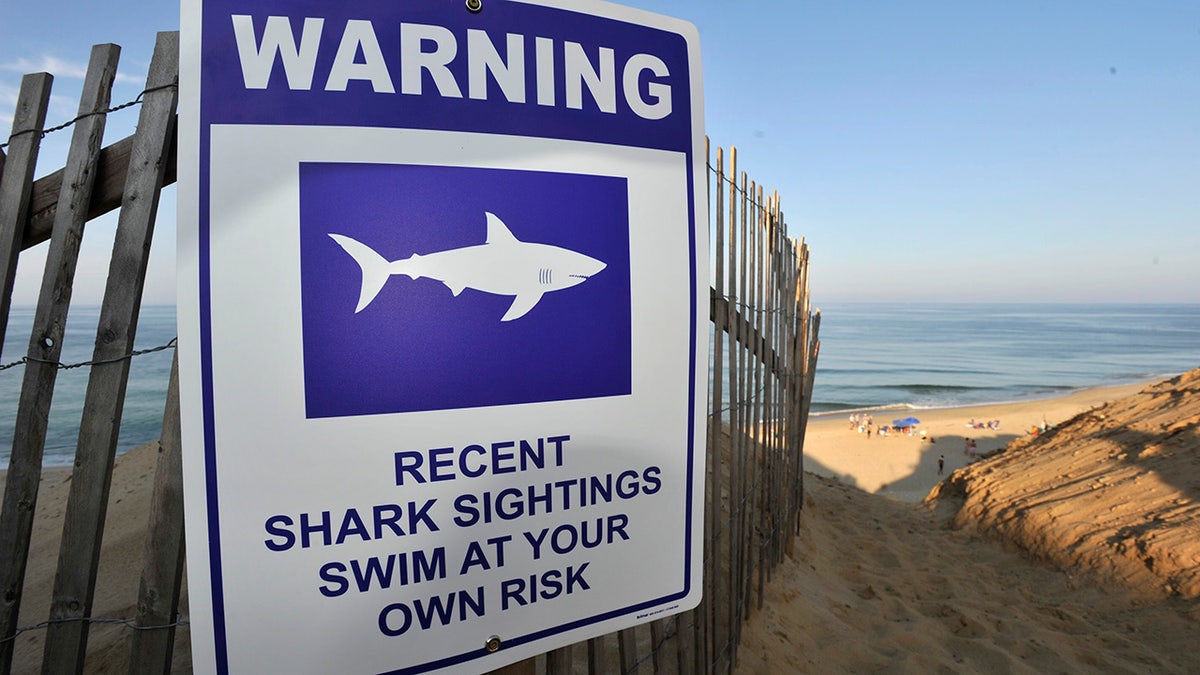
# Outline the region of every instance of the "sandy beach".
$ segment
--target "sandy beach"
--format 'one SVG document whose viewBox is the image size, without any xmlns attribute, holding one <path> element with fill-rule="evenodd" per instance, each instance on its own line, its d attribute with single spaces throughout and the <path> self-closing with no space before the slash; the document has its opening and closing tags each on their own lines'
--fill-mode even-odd
<svg viewBox="0 0 1200 675">
<path fill-rule="evenodd" d="M 895 419 L 914 416 L 921 422 L 917 429 L 924 431 L 927 436 L 900 434 L 881 436 L 877 429 L 870 435 L 852 430 L 846 414 L 810 416 L 805 441 L 805 470 L 818 475 L 832 477 L 848 485 L 903 501 L 919 502 L 947 475 L 973 461 L 978 456 L 1003 447 L 1012 440 L 1028 435 L 1030 430 L 1043 424 L 1057 425 L 1077 414 L 1112 400 L 1133 394 L 1151 383 L 1145 382 L 1121 386 L 1092 388 L 1057 397 L 974 407 L 909 410 L 874 411 L 874 426 L 889 425 Z M 973 421 L 982 423 L 999 420 L 998 428 L 971 428 L 967 425 Z M 975 440 L 976 457 L 964 453 L 966 439 Z M 937 475 L 938 456 L 944 456 L 944 476 Z"/>
<path fill-rule="evenodd" d="M 823 420 L 810 425 L 807 447 L 811 468 L 838 478 L 807 474 L 800 540 L 767 593 L 766 605 L 745 626 L 737 673 L 824 672 L 1195 673 L 1200 630 L 1200 370 L 1158 383 L 1089 391 L 1051 400 L 985 408 L 919 412 L 936 444 L 909 437 L 868 439 L 850 430 L 846 420 Z M 975 438 L 981 453 L 1009 443 L 1005 450 L 973 461 L 962 453 L 963 438 Z M 963 426 L 971 419 L 1001 419 L 1000 430 L 974 430 Z M 1044 416 L 1055 428 L 1036 437 L 1022 433 Z M 937 477 L 936 458 L 946 454 L 946 480 Z"/>
<path fill-rule="evenodd" d="M 101 619 L 125 620 L 137 617 L 137 600 L 159 443 L 153 442 L 139 447 L 119 457 L 114 467 L 92 615 Z M 51 467 L 43 470 L 37 505 L 18 627 L 40 626 L 47 618 L 62 534 L 62 520 L 69 492 L 71 475 L 69 467 Z M 115 623 L 95 623 L 90 627 L 86 673 L 127 673 L 131 628 Z M 39 673 L 41 665 L 45 630 L 39 627 L 17 635 L 13 664 L 13 673 Z M 173 672 L 190 672 L 189 634 L 186 625 L 177 629 Z M 6 477 L 6 472 L 0 470 L 0 481 Z"/>
<path fill-rule="evenodd" d="M 985 407 L 915 411 L 928 435 L 868 436 L 851 430 L 845 416 L 811 418 L 807 434 L 805 496 L 801 532 L 795 549 L 767 588 L 765 609 L 754 614 L 744 629 L 737 670 L 743 673 L 816 672 L 1195 672 L 1194 644 L 1200 644 L 1200 535 L 1193 523 L 1200 486 L 1200 397 L 1194 395 L 1200 373 L 1188 380 L 1088 390 L 1057 398 Z M 94 615 L 108 620 L 134 617 L 157 443 L 128 452 L 116 464 Z M 67 469 L 50 469 L 44 473 L 20 625 L 33 626 L 45 620 L 70 478 Z M 125 672 L 130 629 L 117 624 L 92 626 L 87 672 Z M 1138 473 L 1119 480 L 1128 448 L 1111 449 L 1096 432 L 1097 419 L 1116 433 L 1139 432 L 1138 442 L 1157 450 L 1153 457 L 1172 464 L 1135 466 Z M 35 628 L 18 635 L 14 673 L 39 671 L 44 630 Z M 174 672 L 190 672 L 187 628 L 177 638 Z M 964 455 L 964 439 L 974 439 L 980 456 L 1010 444 L 1010 450 L 987 458 Z M 1000 420 L 999 429 L 967 428 L 971 420 Z M 1153 483 L 1149 471 L 1172 474 L 1171 484 Z M 1056 428 L 1035 438 L 1027 432 L 1044 422 Z M 876 425 L 910 413 L 875 413 Z M 945 456 L 944 476 L 937 475 L 937 457 Z M 1105 482 L 1124 492 L 1104 492 Z M 1078 510 L 1081 521 L 1062 516 Z M 940 484 L 937 498 L 923 501 Z"/>
</svg>

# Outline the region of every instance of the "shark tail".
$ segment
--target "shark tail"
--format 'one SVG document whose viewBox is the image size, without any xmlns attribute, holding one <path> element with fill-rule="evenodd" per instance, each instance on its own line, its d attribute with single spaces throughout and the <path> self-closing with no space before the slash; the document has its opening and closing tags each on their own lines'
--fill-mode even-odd
<svg viewBox="0 0 1200 675">
<path fill-rule="evenodd" d="M 390 263 L 375 251 L 366 245 L 347 236 L 335 234 L 328 235 L 345 250 L 360 266 L 362 273 L 362 284 L 358 304 L 354 313 L 360 312 L 372 302 L 391 275 Z"/>
</svg>

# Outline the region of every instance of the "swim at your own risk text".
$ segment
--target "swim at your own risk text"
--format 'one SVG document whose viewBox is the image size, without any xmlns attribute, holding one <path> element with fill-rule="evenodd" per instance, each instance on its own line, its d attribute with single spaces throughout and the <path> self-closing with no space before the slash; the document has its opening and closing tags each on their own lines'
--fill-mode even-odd
<svg viewBox="0 0 1200 675">
<path fill-rule="evenodd" d="M 394 483 L 399 495 L 412 486 L 512 475 L 507 487 L 461 492 L 449 499 L 440 496 L 380 504 L 269 515 L 263 523 L 265 548 L 280 555 L 328 549 L 330 553 L 313 566 L 309 590 L 333 601 L 352 594 L 377 594 L 381 608 L 373 619 L 379 632 L 390 638 L 472 620 L 494 613 L 592 591 L 588 561 L 579 555 L 600 547 L 631 547 L 630 517 L 621 505 L 635 499 L 654 499 L 664 487 L 659 466 L 633 467 L 619 472 L 537 481 L 539 470 L 568 468 L 574 446 L 570 435 L 561 435 L 394 452 L 377 475 Z M 336 557 L 339 545 L 364 542 L 379 546 L 379 554 L 350 559 Z M 432 594 L 419 592 L 420 585 L 458 577 L 463 583 L 459 589 Z M 472 580 L 481 572 L 501 571 L 510 565 L 523 573 Z M 514 533 L 497 533 L 495 524 L 518 525 Z M 430 545 L 410 545 L 413 540 L 428 541 Z M 537 526 L 521 527 L 536 518 Z M 572 517 L 583 509 L 587 516 Z"/>
</svg>

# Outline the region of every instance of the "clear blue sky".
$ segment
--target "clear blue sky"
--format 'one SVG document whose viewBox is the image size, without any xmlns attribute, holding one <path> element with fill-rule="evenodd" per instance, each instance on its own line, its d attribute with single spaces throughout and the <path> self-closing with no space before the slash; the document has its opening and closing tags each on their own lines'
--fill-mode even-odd
<svg viewBox="0 0 1200 675">
<path fill-rule="evenodd" d="M 1200 302 L 1200 3 L 1190 0 L 1134 2 L 707 2 L 700 0 L 633 0 L 636 7 L 693 21 L 701 33 L 708 132 L 714 144 L 738 147 L 741 166 L 762 184 L 780 191 L 791 232 L 811 244 L 815 301 L 1103 301 Z M 116 0 L 110 3 L 71 2 L 7 3 L 0 15 L 0 129 L 7 131 L 21 73 L 45 68 L 58 75 L 51 122 L 72 118 L 90 44 L 109 41 L 123 45 L 122 71 L 133 77 L 119 84 L 114 100 L 131 100 L 140 90 L 156 32 L 179 27 L 175 3 Z M 171 302 L 173 193 L 164 200 L 147 299 Z M 102 280 L 111 236 L 100 223 L 86 240 L 81 271 Z M 60 166 L 70 133 L 59 132 L 46 140 L 44 173 Z M 109 125 L 112 141 L 132 132 L 137 110 L 114 115 Z M 16 301 L 32 302 L 37 288 L 22 281 Z M 100 288 L 81 287 L 77 295 L 99 298 Z"/>
</svg>

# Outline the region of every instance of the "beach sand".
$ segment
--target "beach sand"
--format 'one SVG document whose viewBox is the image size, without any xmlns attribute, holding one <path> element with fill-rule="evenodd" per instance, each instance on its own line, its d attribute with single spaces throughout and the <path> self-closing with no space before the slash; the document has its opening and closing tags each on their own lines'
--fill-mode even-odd
<svg viewBox="0 0 1200 675">
<path fill-rule="evenodd" d="M 1155 385 L 1089 391 L 1053 400 L 987 408 L 919 412 L 938 442 L 931 445 L 910 437 L 867 439 L 849 431 L 847 420 L 826 420 L 810 426 L 806 450 L 813 468 L 839 476 L 835 479 L 807 474 L 799 541 L 767 591 L 765 607 L 745 625 L 737 673 L 824 672 L 1195 673 L 1200 635 L 1200 394 L 1200 370 Z M 1013 440 L 1006 450 L 972 462 L 962 454 L 963 436 L 976 438 L 981 453 Z M 1042 413 L 1056 428 L 1035 438 L 1019 432 L 1041 421 Z M 1000 430 L 967 430 L 969 418 L 1002 420 Z M 948 468 L 963 467 L 939 483 L 935 459 L 945 453 Z M 934 495 L 921 502 L 925 488 L 937 485 Z"/>
<path fill-rule="evenodd" d="M 810 416 L 805 439 L 804 460 L 805 470 L 823 476 L 833 477 L 848 485 L 903 501 L 919 502 L 946 476 L 976 459 L 964 453 L 964 439 L 975 440 L 977 456 L 1004 447 L 1008 442 L 1029 434 L 1031 429 L 1044 423 L 1058 424 L 1079 413 L 1113 400 L 1134 394 L 1151 383 L 1087 389 L 1059 397 L 974 407 L 915 410 L 875 411 L 873 415 L 876 427 L 912 415 L 921 420 L 918 429 L 924 430 L 934 442 L 923 441 L 921 436 L 865 434 L 850 430 L 848 415 Z M 999 429 L 967 428 L 972 420 L 978 422 L 1000 420 Z M 937 458 L 944 455 L 944 475 L 937 474 Z"/>
<path fill-rule="evenodd" d="M 1154 391 L 1118 410 L 1100 405 L 1143 390 L 1143 385 L 1091 390 L 1059 398 L 999 406 L 916 412 L 934 443 L 915 437 L 867 437 L 851 431 L 846 418 L 811 418 L 806 445 L 805 501 L 797 544 L 766 589 L 766 604 L 745 625 L 737 670 L 742 673 L 819 672 L 1195 672 L 1195 645 L 1200 643 L 1200 609 L 1170 583 L 1184 590 L 1200 564 L 1199 537 L 1189 524 L 1200 490 L 1200 397 L 1187 394 L 1192 383 Z M 150 443 L 117 459 L 93 616 L 117 619 L 134 617 L 157 446 Z M 32 626 L 46 619 L 70 474 L 58 469 L 45 471 L 19 625 Z M 1185 463 L 1137 467 L 1141 478 L 1126 476 L 1128 491 L 1110 494 L 1100 487 L 1121 452 L 1100 445 L 1082 460 L 1091 468 L 1067 468 L 1094 430 L 1070 430 L 1085 423 L 1143 434 L 1136 441 Z M 130 628 L 98 623 L 92 626 L 86 672 L 125 672 Z M 34 629 L 18 635 L 14 673 L 39 671 L 44 630 Z M 1003 454 L 973 461 L 963 454 L 963 438 L 974 438 L 982 454 L 1016 440 L 1023 454 L 1051 464 L 1021 464 Z M 187 626 L 178 634 L 173 672 L 190 671 Z M 1104 571 L 1088 564 L 1111 558 L 1119 550 L 1132 551 L 1123 564 Z M 1061 426 L 1029 445 L 1028 429 L 1044 421 Z M 971 420 L 1001 419 L 1000 429 L 967 429 Z M 1129 574 L 1130 565 L 1158 569 L 1171 578 Z M 1169 484 L 1152 484 L 1148 471 L 1172 474 Z M 1063 516 L 1090 499 L 1080 522 Z M 1078 541 L 1091 542 L 1068 556 L 1053 556 Z M 1053 510 L 1041 516 L 1020 505 L 1034 502 Z M 938 499 L 922 503 L 931 488 L 943 484 Z M 936 459 L 944 454 L 946 476 L 937 476 Z M 1019 534 L 1043 548 L 1034 556 Z M 907 415 L 876 413 L 876 423 Z M 1122 513 L 1140 519 L 1123 526 Z M 1121 499 L 1145 508 L 1126 510 Z"/>
<path fill-rule="evenodd" d="M 965 531 L 949 529 L 923 505 L 901 503 L 859 491 L 831 479 L 809 475 L 800 536 L 791 557 L 782 564 L 767 589 L 764 608 L 754 614 L 744 628 L 736 672 L 768 675 L 783 673 L 1196 673 L 1195 645 L 1200 644 L 1200 621 L 1188 617 L 1188 605 L 1179 601 L 1151 601 L 1134 592 L 1091 584 L 1081 577 L 1037 561 L 1018 550 Z"/>
<path fill-rule="evenodd" d="M 157 440 L 119 456 L 114 468 L 92 614 L 99 619 L 134 619 L 137 614 L 137 601 L 158 449 Z M 25 586 L 18 627 L 36 626 L 47 620 L 62 533 L 62 521 L 70 488 L 70 468 L 51 467 L 43 470 L 32 534 Z M 85 673 L 123 673 L 128 671 L 130 628 L 114 623 L 93 623 L 89 629 L 89 641 Z M 41 666 L 45 628 L 36 628 L 17 635 L 12 673 L 39 673 Z M 190 672 L 189 633 L 186 625 L 177 628 L 173 672 Z M 0 470 L 0 481 L 7 476 Z M 181 610 L 186 614 L 185 599 Z"/>
</svg>

